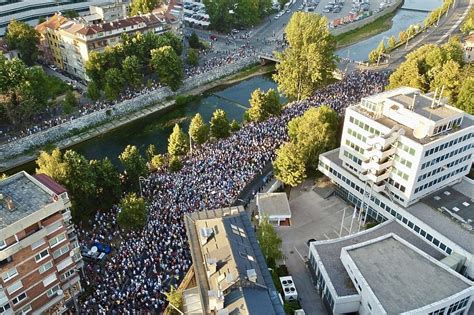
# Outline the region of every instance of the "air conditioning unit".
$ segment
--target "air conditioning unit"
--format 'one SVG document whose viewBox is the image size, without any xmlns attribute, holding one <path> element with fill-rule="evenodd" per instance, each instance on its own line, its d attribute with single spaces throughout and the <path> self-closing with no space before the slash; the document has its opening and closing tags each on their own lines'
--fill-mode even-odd
<svg viewBox="0 0 474 315">
<path fill-rule="evenodd" d="M 283 277 L 280 277 L 280 281 L 281 283 L 285 301 L 293 301 L 298 299 L 298 294 L 293 280 L 291 276 L 287 276 Z"/>
</svg>

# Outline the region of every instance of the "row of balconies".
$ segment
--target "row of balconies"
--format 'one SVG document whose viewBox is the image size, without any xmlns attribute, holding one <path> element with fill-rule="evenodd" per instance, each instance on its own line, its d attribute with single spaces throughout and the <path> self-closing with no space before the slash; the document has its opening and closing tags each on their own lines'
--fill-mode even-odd
<svg viewBox="0 0 474 315">
<path fill-rule="evenodd" d="M 378 148 L 372 147 L 368 149 L 365 150 L 363 155 L 366 162 L 367 160 L 374 158 L 378 158 L 379 160 L 383 160 L 396 153 L 396 149 L 393 145 L 388 147 L 382 147 Z"/>
</svg>

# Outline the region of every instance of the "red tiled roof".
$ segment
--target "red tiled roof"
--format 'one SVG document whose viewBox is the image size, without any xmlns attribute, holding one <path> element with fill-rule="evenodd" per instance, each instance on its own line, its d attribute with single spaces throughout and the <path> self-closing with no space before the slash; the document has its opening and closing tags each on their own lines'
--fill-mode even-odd
<svg viewBox="0 0 474 315">
<path fill-rule="evenodd" d="M 32 176 L 35 178 L 51 190 L 56 194 L 59 195 L 62 193 L 67 192 L 67 189 L 61 185 L 56 182 L 48 176 L 45 174 L 37 174 Z"/>
</svg>

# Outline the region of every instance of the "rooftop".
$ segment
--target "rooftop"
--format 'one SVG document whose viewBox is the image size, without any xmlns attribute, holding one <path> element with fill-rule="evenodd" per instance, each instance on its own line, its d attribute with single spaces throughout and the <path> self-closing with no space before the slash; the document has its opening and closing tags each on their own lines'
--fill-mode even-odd
<svg viewBox="0 0 474 315">
<path fill-rule="evenodd" d="M 20 172 L 0 181 L 0 192 L 3 196 L 3 201 L 0 201 L 0 228 L 4 228 L 43 208 L 47 205 L 53 202 L 53 191 L 48 191 L 46 187 L 42 187 L 39 182 L 25 172 Z M 9 209 L 7 200 L 10 200 L 13 207 L 12 211 Z"/>
<path fill-rule="evenodd" d="M 417 309 L 442 300 L 471 287 L 471 283 L 440 263 L 434 261 L 395 237 L 388 235 L 384 238 L 375 240 L 347 249 L 347 253 L 352 259 L 373 292 L 388 314 L 398 314 L 408 311 Z"/>
<path fill-rule="evenodd" d="M 257 203 L 259 207 L 259 211 L 260 215 L 275 216 L 284 216 L 291 217 L 291 212 L 288 200 L 286 193 L 257 193 Z"/>
<path fill-rule="evenodd" d="M 442 260 L 445 256 L 418 236 L 407 229 L 395 220 L 391 220 L 380 224 L 373 228 L 335 240 L 323 241 L 313 243 L 310 245 L 315 247 L 338 296 L 346 296 L 358 294 L 357 290 L 354 287 L 350 278 L 347 273 L 345 268 L 340 259 L 342 248 L 360 243 L 391 233 L 397 235 L 427 254 L 438 260 Z M 407 268 L 406 264 L 404 267 Z"/>
<path fill-rule="evenodd" d="M 203 306 L 207 309 L 209 305 L 208 290 L 227 292 L 224 296 L 224 306 L 229 313 L 236 314 L 284 314 L 283 310 L 271 277 L 255 236 L 252 225 L 245 211 L 241 206 L 232 208 L 220 209 L 197 212 L 186 215 L 185 222 L 196 274 L 196 278 Z M 248 273 L 253 270 L 255 278 L 254 282 L 250 280 Z"/>
</svg>

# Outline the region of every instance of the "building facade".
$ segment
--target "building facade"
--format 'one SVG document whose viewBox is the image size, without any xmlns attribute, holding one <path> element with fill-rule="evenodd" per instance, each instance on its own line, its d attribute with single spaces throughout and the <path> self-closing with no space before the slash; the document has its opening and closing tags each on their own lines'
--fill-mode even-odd
<svg viewBox="0 0 474 315">
<path fill-rule="evenodd" d="M 5 314 L 40 314 L 47 311 L 55 313 L 65 311 L 68 305 L 74 303 L 76 297 L 81 291 L 79 272 L 83 265 L 79 244 L 71 218 L 70 208 L 71 204 L 67 191 L 44 174 L 32 176 L 23 171 L 0 181 L 0 287 L 0 313 Z"/>
<path fill-rule="evenodd" d="M 464 176 L 469 173 L 473 161 L 474 145 L 474 120 L 472 116 L 446 104 L 437 95 L 423 95 L 418 90 L 410 88 L 400 88 L 362 99 L 361 103 L 347 109 L 340 148 L 320 155 L 319 170 L 329 177 L 334 184 L 337 194 L 354 205 L 362 221 L 370 220 L 381 221 L 394 218 L 425 239 L 441 251 L 449 255 L 460 255 L 458 271 L 470 278 L 474 278 L 474 247 L 472 227 L 474 216 L 473 200 L 474 183 Z"/>
</svg>

